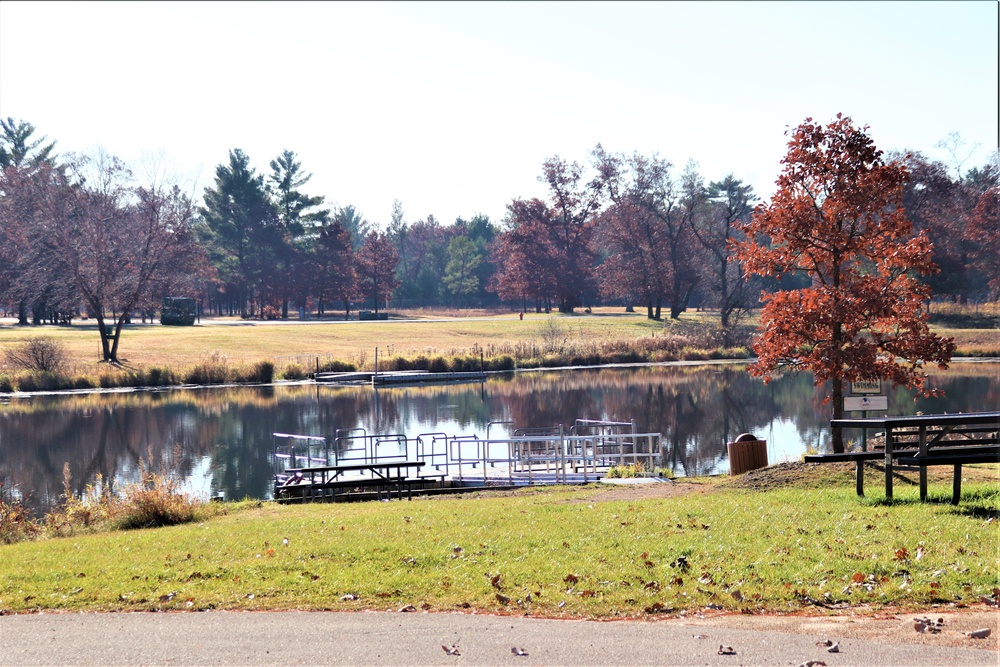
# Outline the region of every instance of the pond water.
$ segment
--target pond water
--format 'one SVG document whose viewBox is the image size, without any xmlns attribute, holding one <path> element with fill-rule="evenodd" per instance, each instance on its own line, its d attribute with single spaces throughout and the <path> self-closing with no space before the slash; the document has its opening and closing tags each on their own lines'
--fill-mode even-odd
<svg viewBox="0 0 1000 667">
<path fill-rule="evenodd" d="M 662 433 L 665 464 L 681 477 L 728 472 L 727 442 L 748 431 L 767 441 L 769 463 L 799 459 L 808 448 L 827 451 L 832 405 L 822 403 L 826 388 L 814 388 L 811 374 L 790 373 L 766 385 L 747 374 L 742 364 L 677 365 L 525 372 L 490 377 L 485 383 L 398 387 L 374 390 L 371 386 L 338 387 L 309 384 L 0 397 L 0 481 L 3 493 L 19 496 L 38 513 L 51 507 L 63 492 L 65 475 L 76 494 L 101 480 L 118 485 L 135 482 L 143 469 L 182 479 L 186 489 L 204 497 L 222 494 L 229 499 L 269 497 L 273 486 L 273 432 L 320 435 L 333 440 L 336 429 L 364 428 L 368 434 L 393 433 L 414 437 L 426 433 L 486 436 L 489 422 L 510 422 L 489 426 L 491 437 L 506 437 L 512 429 L 572 425 L 577 418 L 635 422 L 638 431 Z M 932 386 L 945 390 L 946 397 L 915 400 L 911 391 L 888 390 L 889 415 L 994 410 L 1000 406 L 1000 362 L 961 363 L 946 371 L 932 373 Z"/>
</svg>

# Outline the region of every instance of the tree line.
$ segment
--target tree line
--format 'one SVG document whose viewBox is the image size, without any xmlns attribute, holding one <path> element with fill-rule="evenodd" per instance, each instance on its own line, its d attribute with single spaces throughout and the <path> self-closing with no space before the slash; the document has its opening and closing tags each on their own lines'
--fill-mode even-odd
<svg viewBox="0 0 1000 667">
<path fill-rule="evenodd" d="M 597 144 L 584 164 L 552 156 L 543 163 L 539 179 L 548 189 L 545 198 L 513 199 L 499 223 L 481 214 L 444 225 L 432 216 L 408 222 L 401 201 L 394 202 L 390 220 L 375 226 L 352 206 L 331 207 L 323 196 L 306 193 L 310 175 L 293 151 L 284 151 L 259 173 L 243 150 L 231 150 L 198 200 L 162 177 L 162 167 L 148 168 L 140 175 L 112 155 L 64 156 L 29 123 L 10 118 L 0 121 L 0 307 L 17 314 L 21 324 L 65 321 L 83 314 L 99 321 L 106 360 L 116 360 L 118 333 L 129 318 L 152 316 L 165 296 L 195 296 L 207 312 L 262 318 L 287 318 L 294 309 L 311 316 L 362 308 L 378 311 L 388 303 L 449 299 L 459 307 L 496 299 L 521 310 L 573 312 L 577 308 L 610 303 L 644 308 L 650 319 L 675 318 L 693 305 L 717 308 L 725 331 L 760 300 L 761 291 L 807 285 L 810 276 L 800 271 L 749 276 L 735 252 L 759 203 L 752 187 L 731 174 L 718 181 L 706 181 L 693 161 L 679 169 L 659 155 L 609 153 Z M 889 161 L 904 168 L 901 205 L 917 232 L 925 232 L 933 247 L 931 259 L 941 270 L 925 278 L 937 298 L 987 300 L 1000 294 L 998 223 L 1000 170 L 996 162 L 962 171 L 960 158 L 951 167 L 915 152 L 889 155 Z"/>
</svg>

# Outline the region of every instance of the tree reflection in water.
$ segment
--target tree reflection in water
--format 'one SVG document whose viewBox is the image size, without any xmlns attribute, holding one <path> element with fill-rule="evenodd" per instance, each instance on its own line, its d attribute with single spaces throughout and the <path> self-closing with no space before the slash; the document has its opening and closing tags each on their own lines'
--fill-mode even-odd
<svg viewBox="0 0 1000 667">
<path fill-rule="evenodd" d="M 434 432 L 485 437 L 489 421 L 512 422 L 515 427 L 571 426 L 577 418 L 634 421 L 639 431 L 662 433 L 666 464 L 680 475 L 701 475 L 728 471 L 726 443 L 743 431 L 769 440 L 770 459 L 797 458 L 809 447 L 826 448 L 831 406 L 822 404 L 825 388 L 813 388 L 811 375 L 793 372 L 766 385 L 748 376 L 741 365 L 700 365 L 527 372 L 490 378 L 486 383 L 379 389 L 306 385 L 196 389 L 14 398 L 0 405 L 0 478 L 5 492 L 20 493 L 37 513 L 52 507 L 63 491 L 63 465 L 69 463 L 72 491 L 79 494 L 99 479 L 116 486 L 137 481 L 140 467 L 189 480 L 191 490 L 208 496 L 221 492 L 228 498 L 265 498 L 270 493 L 272 472 L 272 432 L 324 435 L 333 442 L 337 429 L 363 428 L 368 433 L 400 433 L 410 437 Z M 889 390 L 890 414 L 993 410 L 1000 404 L 1000 363 L 957 363 L 949 371 L 933 373 L 932 384 L 946 391 L 946 398 L 913 400 L 911 392 Z M 504 437 L 513 427 L 503 424 L 490 430 L 493 437 Z"/>
</svg>

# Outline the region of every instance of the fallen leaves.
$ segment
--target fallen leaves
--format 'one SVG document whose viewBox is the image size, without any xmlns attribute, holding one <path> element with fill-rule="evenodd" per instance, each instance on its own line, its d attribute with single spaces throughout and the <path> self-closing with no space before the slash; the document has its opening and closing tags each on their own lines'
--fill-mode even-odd
<svg viewBox="0 0 1000 667">
<path fill-rule="evenodd" d="M 447 655 L 457 656 L 461 655 L 459 648 L 457 644 L 453 644 L 450 647 L 443 645 L 441 647 Z"/>
<path fill-rule="evenodd" d="M 816 645 L 819 646 L 827 647 L 827 651 L 830 653 L 839 653 L 839 643 L 831 640 L 824 640 L 816 643 Z"/>
<path fill-rule="evenodd" d="M 720 645 L 718 651 L 718 655 L 736 655 L 737 653 L 732 646 Z"/>
<path fill-rule="evenodd" d="M 690 564 L 685 556 L 680 556 L 671 563 L 670 562 L 670 566 L 679 569 L 683 572 L 687 572 L 690 568 Z"/>
<path fill-rule="evenodd" d="M 938 618 L 935 622 L 926 617 L 914 619 L 914 630 L 919 633 L 934 634 L 940 633 L 944 625 L 944 621 L 943 618 Z"/>
<path fill-rule="evenodd" d="M 511 649 L 512 654 L 516 656 L 528 656 L 528 652 L 523 648 L 519 648 L 515 646 L 512 646 Z"/>
<path fill-rule="evenodd" d="M 975 639 L 985 639 L 989 637 L 991 633 L 991 628 L 984 628 L 978 630 L 962 633 L 967 637 Z"/>
</svg>

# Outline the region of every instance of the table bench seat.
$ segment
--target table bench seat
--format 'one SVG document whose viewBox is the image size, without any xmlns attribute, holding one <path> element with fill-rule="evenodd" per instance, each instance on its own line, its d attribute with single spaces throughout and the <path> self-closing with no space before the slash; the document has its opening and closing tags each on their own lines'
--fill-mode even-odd
<svg viewBox="0 0 1000 667">
<path fill-rule="evenodd" d="M 928 466 L 953 465 L 953 485 L 952 504 L 958 505 L 961 495 L 961 474 L 962 464 L 1000 463 L 1000 447 L 980 447 L 978 448 L 952 448 L 952 452 L 930 451 L 926 455 L 906 456 L 901 457 L 897 460 L 902 465 L 920 466 L 923 470 Z M 926 500 L 926 485 L 921 486 L 921 501 Z"/>
</svg>

